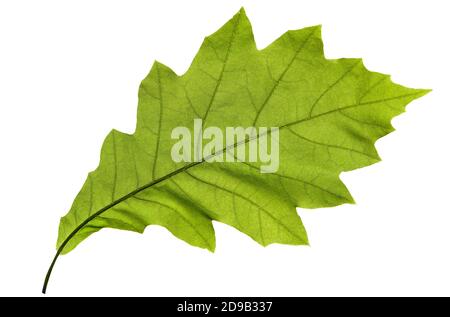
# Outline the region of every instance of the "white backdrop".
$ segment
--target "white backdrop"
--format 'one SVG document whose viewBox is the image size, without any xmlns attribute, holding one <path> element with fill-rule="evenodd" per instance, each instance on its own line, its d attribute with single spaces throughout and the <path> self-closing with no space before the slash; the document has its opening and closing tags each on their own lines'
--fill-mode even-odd
<svg viewBox="0 0 450 317">
<path fill-rule="evenodd" d="M 243 6 L 253 25 L 258 48 L 263 48 L 288 29 L 322 24 L 326 57 L 362 57 L 370 70 L 391 74 L 394 81 L 414 88 L 432 88 L 433 92 L 409 105 L 407 112 L 394 120 L 396 131 L 376 143 L 383 161 L 370 167 L 347 173 L 342 176 L 358 204 L 327 209 L 298 210 L 308 231 L 311 247 L 272 245 L 265 249 L 231 227 L 216 222 L 217 246 L 215 254 L 185 244 L 160 227 L 150 226 L 143 235 L 115 230 L 105 229 L 88 239 L 68 255 L 61 257 L 55 268 L 48 290 L 48 296 L 85 295 L 207 296 L 424 295 L 450 295 L 450 274 L 449 141 L 450 132 L 449 83 L 449 6 L 447 1 L 242 1 L 234 0 L 96 1 L 0 0 L 0 295 L 39 295 L 46 270 L 54 253 L 59 217 L 66 213 L 88 172 L 98 165 L 100 145 L 111 128 L 132 133 L 135 123 L 138 86 L 156 58 L 181 74 L 186 70 L 205 36 L 215 31 Z"/>
</svg>

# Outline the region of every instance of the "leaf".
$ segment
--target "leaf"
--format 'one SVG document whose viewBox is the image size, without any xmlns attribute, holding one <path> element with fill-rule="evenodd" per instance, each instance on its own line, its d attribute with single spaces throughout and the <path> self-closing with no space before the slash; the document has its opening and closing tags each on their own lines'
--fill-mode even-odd
<svg viewBox="0 0 450 317">
<path fill-rule="evenodd" d="M 374 145 L 375 140 L 393 131 L 391 119 L 402 112 L 410 101 L 426 94 L 429 90 L 411 89 L 393 83 L 388 75 L 368 71 L 360 59 L 325 59 L 323 52 L 320 25 L 287 32 L 266 48 L 257 50 L 250 24 L 242 8 L 234 17 L 215 33 L 206 38 L 188 71 L 180 77 L 162 63 L 155 62 L 150 72 L 140 85 L 136 131 L 132 135 L 112 130 L 102 145 L 100 165 L 88 177 L 67 215 L 61 219 L 57 244 L 58 251 L 47 276 L 46 283 L 58 255 L 69 252 L 90 235 L 105 227 L 141 232 L 149 225 L 159 225 L 166 228 L 174 235 L 192 245 L 214 251 L 215 237 L 212 219 L 234 227 L 264 246 L 274 243 L 297 245 L 309 244 L 307 235 L 295 207 L 311 208 L 326 207 L 355 202 L 339 177 L 339 173 L 370 165 L 380 160 Z M 174 162 L 171 158 L 171 129 L 180 126 L 192 127 L 194 118 L 202 119 L 203 127 L 279 127 L 280 165 L 276 173 L 260 173 L 260 164 L 245 162 L 238 163 Z"/>
</svg>

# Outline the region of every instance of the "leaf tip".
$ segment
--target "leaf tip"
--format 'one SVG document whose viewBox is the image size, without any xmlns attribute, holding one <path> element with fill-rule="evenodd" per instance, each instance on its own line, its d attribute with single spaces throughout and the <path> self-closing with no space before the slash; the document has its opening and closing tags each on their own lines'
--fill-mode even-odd
<svg viewBox="0 0 450 317">
<path fill-rule="evenodd" d="M 350 195 L 347 199 L 347 202 L 346 203 L 351 205 L 355 205 L 356 203 L 355 199 Z M 379 158 L 379 161 L 381 161 L 381 158 Z"/>
<path fill-rule="evenodd" d="M 207 246 L 207 250 L 211 253 L 215 253 L 216 247 L 215 243 L 211 245 L 209 245 Z"/>
<path fill-rule="evenodd" d="M 419 97 L 425 96 L 426 95 L 431 92 L 432 92 L 432 89 L 418 89 L 418 93 Z"/>
<path fill-rule="evenodd" d="M 412 100 L 414 100 L 422 97 L 426 95 L 431 92 L 432 92 L 432 89 L 422 89 L 418 88 L 420 89 L 412 89 Z"/>
<path fill-rule="evenodd" d="M 314 25 L 309 28 L 311 28 L 316 30 L 316 33 L 317 31 L 320 35 L 322 31 L 322 24 L 316 24 L 318 25 Z"/>
<path fill-rule="evenodd" d="M 322 24 L 319 24 L 311 26 L 304 28 L 311 31 L 313 36 L 319 39 L 322 39 Z"/>
<path fill-rule="evenodd" d="M 180 77 L 173 69 L 161 62 L 157 60 L 155 60 L 152 66 L 151 72 L 154 70 L 156 72 L 156 76 L 159 78 L 161 77 L 159 76 Z"/>
<path fill-rule="evenodd" d="M 241 15 L 246 16 L 245 8 L 242 6 L 238 12 L 237 14 Z"/>
</svg>

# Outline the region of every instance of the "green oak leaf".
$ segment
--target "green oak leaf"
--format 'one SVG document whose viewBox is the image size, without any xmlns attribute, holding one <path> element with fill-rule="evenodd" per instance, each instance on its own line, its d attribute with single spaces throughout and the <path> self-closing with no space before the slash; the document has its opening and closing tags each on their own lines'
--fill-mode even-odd
<svg viewBox="0 0 450 317">
<path fill-rule="evenodd" d="M 403 112 L 409 102 L 426 94 L 428 90 L 407 88 L 393 83 L 388 75 L 367 71 L 361 59 L 347 58 L 331 60 L 324 57 L 320 26 L 288 31 L 263 50 L 257 50 L 249 20 L 242 9 L 235 16 L 216 32 L 206 38 L 188 71 L 180 77 L 164 64 L 155 62 L 150 72 L 140 85 L 136 130 L 132 135 L 114 130 L 107 136 L 102 147 L 100 164 L 96 170 L 90 173 L 69 212 L 61 219 L 57 244 L 58 251 L 47 275 L 44 290 L 57 257 L 72 250 L 87 237 L 103 228 L 116 228 L 142 233 L 148 224 L 164 226 L 174 235 L 192 245 L 213 251 L 215 247 L 213 220 L 227 224 L 246 234 L 263 246 L 273 243 L 296 245 L 308 244 L 307 234 L 295 207 L 310 208 L 327 207 L 354 202 L 348 190 L 339 177 L 339 173 L 370 165 L 380 160 L 374 145 L 376 140 L 394 130 L 390 122 L 393 117 Z M 258 163 L 241 162 L 237 163 L 175 162 L 171 159 L 172 129 L 179 126 L 191 127 L 195 118 L 203 119 L 203 127 L 279 127 L 280 165 L 276 173 L 261 174 Z"/>
</svg>

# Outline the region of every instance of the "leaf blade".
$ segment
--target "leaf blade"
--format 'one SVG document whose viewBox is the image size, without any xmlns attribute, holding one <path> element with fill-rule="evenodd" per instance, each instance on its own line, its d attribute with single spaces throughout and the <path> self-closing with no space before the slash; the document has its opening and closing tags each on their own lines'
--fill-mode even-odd
<svg viewBox="0 0 450 317">
<path fill-rule="evenodd" d="M 215 237 L 212 219 L 233 226 L 264 246 L 273 243 L 296 244 L 308 244 L 307 234 L 295 210 L 297 206 L 311 208 L 335 206 L 344 203 L 354 203 L 353 198 L 339 177 L 339 173 L 374 164 L 380 160 L 374 144 L 381 137 L 393 131 L 391 119 L 402 112 L 410 101 L 426 94 L 429 90 L 411 89 L 392 83 L 389 76 L 367 70 L 360 59 L 329 60 L 324 57 L 320 26 L 287 32 L 266 48 L 257 51 L 250 22 L 242 9 L 219 30 L 206 38 L 188 71 L 180 77 L 164 64 L 155 62 L 149 74 L 140 84 L 136 131 L 131 135 L 113 130 L 107 137 L 102 147 L 99 167 L 89 175 L 67 215 L 61 219 L 57 243 L 58 253 L 68 253 L 91 234 L 106 227 L 128 230 L 142 233 L 147 225 L 160 225 L 189 244 L 214 251 Z M 241 163 L 203 164 L 204 161 L 187 164 L 173 162 L 170 158 L 170 130 L 177 126 L 189 126 L 194 118 L 201 118 L 204 127 L 215 126 L 223 129 L 228 126 L 276 126 L 280 128 L 280 170 L 273 174 L 261 174 L 257 163 Z"/>
</svg>

